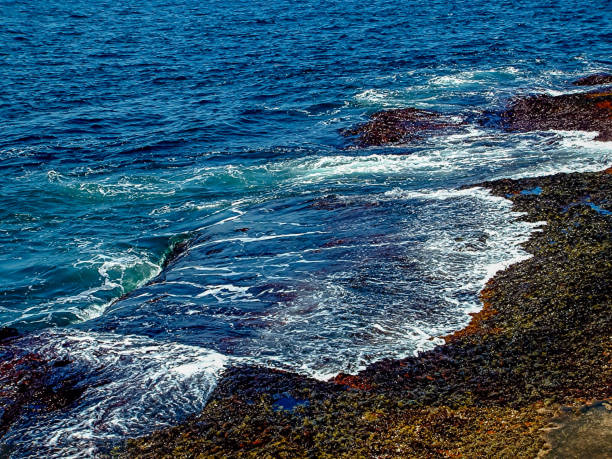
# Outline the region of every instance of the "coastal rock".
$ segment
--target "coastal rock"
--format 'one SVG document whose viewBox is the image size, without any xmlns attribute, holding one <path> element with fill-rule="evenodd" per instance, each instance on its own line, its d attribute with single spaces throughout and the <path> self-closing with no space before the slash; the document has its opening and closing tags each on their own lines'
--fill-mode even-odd
<svg viewBox="0 0 612 459">
<path fill-rule="evenodd" d="M 371 115 L 369 121 L 355 128 L 344 131 L 346 136 L 357 136 L 357 143 L 361 146 L 376 146 L 400 144 L 420 139 L 427 135 L 452 128 L 456 128 L 462 125 L 450 117 L 439 113 L 415 108 L 402 108 L 380 111 Z"/>
<path fill-rule="evenodd" d="M 606 73 L 598 73 L 590 75 L 575 80 L 572 84 L 576 86 L 592 86 L 597 85 L 612 84 L 612 74 Z"/>
<path fill-rule="evenodd" d="M 561 407 L 556 418 L 552 420 L 552 426 L 544 430 L 544 436 L 547 441 L 542 456 L 552 459 L 557 458 L 583 457 L 587 458 L 612 458 L 612 407 L 608 401 L 597 401 L 592 404 L 575 407 Z"/>
<path fill-rule="evenodd" d="M 0 347 L 0 437 L 10 428 L 10 426 L 20 419 L 29 417 L 32 413 L 57 410 L 69 406 L 79 398 L 85 390 L 87 386 L 80 385 L 77 376 L 78 372 L 73 371 L 70 360 L 58 356 L 44 355 L 28 351 L 16 342 Z"/>
<path fill-rule="evenodd" d="M 193 240 L 188 237 L 177 237 L 175 241 L 171 241 L 170 246 L 163 260 L 162 269 L 166 269 L 169 265 L 173 263 L 184 255 L 188 251 L 189 247 L 193 244 Z"/>
<path fill-rule="evenodd" d="M 0 343 L 5 340 L 19 336 L 19 333 L 17 329 L 10 327 L 4 327 L 0 328 Z"/>
<path fill-rule="evenodd" d="M 556 96 L 542 94 L 516 99 L 509 108 L 501 113 L 501 123 L 503 128 L 510 132 L 527 132 L 539 130 L 573 130 L 598 131 L 599 133 L 595 140 L 606 141 L 612 140 L 612 91 L 605 92 L 593 92 L 574 94 L 567 94 Z"/>
</svg>

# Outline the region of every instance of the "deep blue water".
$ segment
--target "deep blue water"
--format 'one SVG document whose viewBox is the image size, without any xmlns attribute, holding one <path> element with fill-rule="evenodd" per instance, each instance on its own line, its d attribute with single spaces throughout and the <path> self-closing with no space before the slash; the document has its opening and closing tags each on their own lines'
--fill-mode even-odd
<svg viewBox="0 0 612 459">
<path fill-rule="evenodd" d="M 612 68 L 612 9 L 609 1 L 581 2 L 304 1 L 91 2 L 86 1 L 0 2 L 0 324 L 31 332 L 22 346 L 75 359 L 88 381 L 102 381 L 71 409 L 22 421 L 2 440 L 16 448 L 14 455 L 23 458 L 36 449 L 51 455 L 92 455 L 99 447 L 177 420 L 201 408 L 221 366 L 249 360 L 326 378 L 340 371 L 355 371 L 375 359 L 406 355 L 432 346 L 438 337 L 467 323 L 467 312 L 478 307 L 477 292 L 495 270 L 524 255 L 518 246 L 534 226 L 515 221 L 507 201 L 491 198 L 485 191 L 457 191 L 458 186 L 487 179 L 606 167 L 611 149 L 587 133 L 549 132 L 512 135 L 476 124 L 480 112 L 501 108 L 512 96 L 534 92 L 560 93 L 577 90 L 568 83 L 581 75 Z M 408 106 L 437 110 L 472 120 L 461 133 L 398 147 L 356 149 L 340 133 L 379 109 Z M 188 240 L 188 251 L 161 270 L 172 246 Z"/>
</svg>

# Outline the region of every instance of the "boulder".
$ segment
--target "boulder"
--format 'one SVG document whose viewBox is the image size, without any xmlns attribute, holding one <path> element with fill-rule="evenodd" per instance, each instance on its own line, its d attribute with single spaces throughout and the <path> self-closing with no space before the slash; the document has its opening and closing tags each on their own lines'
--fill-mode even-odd
<svg viewBox="0 0 612 459">
<path fill-rule="evenodd" d="M 597 85 L 612 84 L 612 74 L 604 73 L 598 73 L 586 76 L 572 82 L 573 85 L 578 86 L 592 86 Z"/>
<path fill-rule="evenodd" d="M 539 130 L 573 130 L 596 131 L 600 132 L 595 140 L 606 141 L 612 140 L 612 91 L 605 92 L 592 92 L 554 96 L 542 94 L 516 99 L 506 110 L 501 113 L 501 123 L 503 128 L 510 132 L 527 132 Z"/>
<path fill-rule="evenodd" d="M 371 115 L 369 121 L 352 129 L 343 132 L 348 136 L 357 136 L 357 143 L 361 146 L 378 146 L 400 144 L 421 139 L 426 135 L 430 135 L 439 131 L 460 126 L 462 124 L 454 121 L 447 115 L 415 108 L 402 108 L 380 111 Z"/>
</svg>

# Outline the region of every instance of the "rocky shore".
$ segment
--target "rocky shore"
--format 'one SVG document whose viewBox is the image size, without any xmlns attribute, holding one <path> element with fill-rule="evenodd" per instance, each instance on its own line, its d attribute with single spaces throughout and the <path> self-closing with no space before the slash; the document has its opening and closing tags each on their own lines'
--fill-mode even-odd
<svg viewBox="0 0 612 459">
<path fill-rule="evenodd" d="M 377 362 L 355 376 L 340 374 L 330 382 L 320 382 L 299 375 L 257 367 L 230 368 L 225 374 L 204 411 L 178 426 L 129 441 L 116 455 L 127 457 L 410 457 L 583 457 L 580 442 L 557 441 L 563 431 L 572 438 L 581 421 L 581 405 L 612 397 L 612 348 L 610 340 L 612 301 L 608 288 L 612 273 L 612 169 L 596 173 L 579 173 L 481 183 L 495 195 L 509 198 L 525 220 L 547 222 L 524 246 L 534 256 L 495 275 L 481 293 L 483 309 L 473 316 L 470 326 L 445 338 L 446 344 L 412 358 Z M 612 437 L 603 426 L 610 422 L 610 405 L 603 403 L 589 425 L 598 433 L 587 443 L 594 458 L 612 455 Z M 577 418 L 566 423 L 551 423 L 565 412 Z"/>
<path fill-rule="evenodd" d="M 611 405 L 604 401 L 612 397 L 612 347 L 610 339 L 612 303 L 608 282 L 612 279 L 612 168 L 598 173 L 579 173 L 474 184 L 511 201 L 524 220 L 545 224 L 523 246 L 533 256 L 496 274 L 481 293 L 482 307 L 467 327 L 443 338 L 446 343 L 416 357 L 376 362 L 357 375 L 340 374 L 326 383 L 295 374 L 252 366 L 227 369 L 205 410 L 182 424 L 130 441 L 112 454 L 124 457 L 573 457 L 612 457 Z M 596 140 L 608 141 L 612 132 L 611 91 L 603 90 L 557 96 L 539 95 L 516 98 L 501 112 L 482 116 L 481 123 L 511 132 L 556 129 L 599 131 Z M 412 142 L 460 128 L 464 124 L 447 115 L 410 108 L 377 112 L 365 123 L 344 133 L 364 147 Z M 597 74 L 573 82 L 580 86 L 608 84 L 610 76 Z"/>
<path fill-rule="evenodd" d="M 609 284 L 612 277 L 612 168 L 597 173 L 577 173 L 513 180 L 507 179 L 471 185 L 488 189 L 493 194 L 510 200 L 523 219 L 544 224 L 523 246 L 533 256 L 496 274 L 481 292 L 482 308 L 465 328 L 445 337 L 445 344 L 412 358 L 378 361 L 356 375 L 340 374 L 326 383 L 284 371 L 252 366 L 232 367 L 225 372 L 204 410 L 177 426 L 130 440 L 107 454 L 114 457 L 324 457 L 612 457 L 612 358 L 612 297 Z M 14 329 L 0 329 L 0 437 L 17 421 L 73 405 L 87 389 L 72 361 L 59 356 L 34 354 Z M 612 140 L 612 91 L 604 89 L 555 97 L 543 94 L 517 98 L 496 114 L 484 114 L 481 123 L 511 132 L 556 129 L 578 129 L 598 131 L 597 141 Z M 460 117 L 409 108 L 374 113 L 369 121 L 347 132 L 361 146 L 400 144 L 455 131 L 466 124 Z M 189 250 L 189 240 L 178 239 L 166 259 L 165 265 Z M 610 75 L 595 75 L 578 80 L 575 85 L 608 84 Z M 320 208 L 332 208 L 336 203 L 327 199 Z M 64 369 L 59 379 L 56 368 Z"/>
</svg>

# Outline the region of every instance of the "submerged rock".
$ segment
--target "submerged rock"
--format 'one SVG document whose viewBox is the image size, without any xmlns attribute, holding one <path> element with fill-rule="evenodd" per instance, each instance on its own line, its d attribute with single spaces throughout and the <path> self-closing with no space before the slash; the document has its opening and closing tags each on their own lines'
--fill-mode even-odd
<svg viewBox="0 0 612 459">
<path fill-rule="evenodd" d="M 162 269 L 166 269 L 170 264 L 172 264 L 184 255 L 186 254 L 189 248 L 193 243 L 193 238 L 181 236 L 176 238 L 176 240 L 171 242 L 170 246 L 163 260 L 162 265 Z"/>
<path fill-rule="evenodd" d="M 371 115 L 368 122 L 349 130 L 343 131 L 346 136 L 357 136 L 359 146 L 376 146 L 400 144 L 420 139 L 426 135 L 430 135 L 442 130 L 459 127 L 461 123 L 456 122 L 449 116 L 434 112 L 413 108 L 403 108 L 380 111 Z"/>
<path fill-rule="evenodd" d="M 590 86 L 608 84 L 612 84 L 612 74 L 606 73 L 598 73 L 590 75 L 575 80 L 572 84 L 576 86 Z"/>
<path fill-rule="evenodd" d="M 86 389 L 86 385 L 81 385 L 76 373 L 71 367 L 72 361 L 53 355 L 42 355 L 28 350 L 17 341 L 0 347 L 0 437 L 9 429 L 12 424 L 22 419 L 27 419 L 35 413 L 62 409 L 69 406 L 82 396 Z"/>
<path fill-rule="evenodd" d="M 606 141 L 612 140 L 612 91 L 605 92 L 592 92 L 554 96 L 542 94 L 516 99 L 509 108 L 501 113 L 501 124 L 504 129 L 511 132 L 527 132 L 539 130 L 573 130 L 596 131 L 600 132 L 595 140 Z"/>
</svg>

